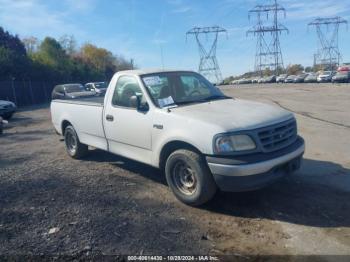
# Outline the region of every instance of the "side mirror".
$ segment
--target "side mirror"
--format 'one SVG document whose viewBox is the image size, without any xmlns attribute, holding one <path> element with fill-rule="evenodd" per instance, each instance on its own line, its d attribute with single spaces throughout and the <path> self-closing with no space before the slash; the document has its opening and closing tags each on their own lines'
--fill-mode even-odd
<svg viewBox="0 0 350 262">
<path fill-rule="evenodd" d="M 131 96 L 129 101 L 130 107 L 135 108 L 139 111 L 143 112 L 147 112 L 149 110 L 149 106 L 148 103 L 142 103 L 141 98 L 141 97 L 134 95 L 135 96 Z"/>
<path fill-rule="evenodd" d="M 135 96 L 131 96 L 129 102 L 130 107 L 134 108 L 138 108 L 139 106 L 139 101 L 138 97 L 134 95 Z"/>
</svg>

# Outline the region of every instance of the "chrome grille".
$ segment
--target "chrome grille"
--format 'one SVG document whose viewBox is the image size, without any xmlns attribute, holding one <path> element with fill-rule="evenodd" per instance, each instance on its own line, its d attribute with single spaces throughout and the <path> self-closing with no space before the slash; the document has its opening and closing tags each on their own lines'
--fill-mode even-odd
<svg viewBox="0 0 350 262">
<path fill-rule="evenodd" d="M 265 152 L 270 152 L 278 150 L 283 148 L 293 143 L 297 138 L 297 126 L 295 120 L 285 122 L 281 123 L 268 127 L 258 130 L 257 133 L 262 147 Z"/>
</svg>

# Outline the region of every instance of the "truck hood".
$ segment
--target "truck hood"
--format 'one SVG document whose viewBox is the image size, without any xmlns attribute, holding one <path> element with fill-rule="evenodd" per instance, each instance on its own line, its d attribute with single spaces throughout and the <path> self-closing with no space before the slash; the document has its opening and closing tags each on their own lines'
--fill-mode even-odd
<svg viewBox="0 0 350 262">
<path fill-rule="evenodd" d="M 227 99 L 225 100 L 218 100 L 206 103 L 203 103 L 171 109 L 172 112 L 180 117 L 189 118 L 193 121 L 199 121 L 212 124 L 217 126 L 224 132 L 254 129 L 274 124 L 288 120 L 294 117 L 292 113 L 279 107 L 261 103 L 238 99 Z"/>
</svg>

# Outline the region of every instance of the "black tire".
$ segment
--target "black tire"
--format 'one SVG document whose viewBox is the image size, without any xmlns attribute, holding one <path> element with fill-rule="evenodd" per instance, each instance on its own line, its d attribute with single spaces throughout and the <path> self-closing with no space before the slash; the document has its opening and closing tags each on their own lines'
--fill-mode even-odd
<svg viewBox="0 0 350 262">
<path fill-rule="evenodd" d="M 79 139 L 73 126 L 70 125 L 65 128 L 65 130 L 64 134 L 66 150 L 70 157 L 74 158 L 75 159 L 80 159 L 87 155 L 88 151 L 88 146 L 84 144 L 80 143 Z"/>
<path fill-rule="evenodd" d="M 203 156 L 193 151 L 182 149 L 173 152 L 166 161 L 165 170 L 166 179 L 169 186 L 177 199 L 186 204 L 192 206 L 198 206 L 207 202 L 213 198 L 217 190 L 217 186 Z"/>
</svg>

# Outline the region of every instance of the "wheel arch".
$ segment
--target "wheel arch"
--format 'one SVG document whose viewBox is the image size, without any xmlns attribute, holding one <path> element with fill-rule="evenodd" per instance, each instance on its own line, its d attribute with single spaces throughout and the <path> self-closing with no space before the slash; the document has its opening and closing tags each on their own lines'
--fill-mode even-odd
<svg viewBox="0 0 350 262">
<path fill-rule="evenodd" d="M 66 127 L 70 125 L 73 126 L 70 121 L 66 120 L 63 120 L 61 124 L 61 129 L 63 137 L 64 135 L 65 129 L 68 128 Z"/>
<path fill-rule="evenodd" d="M 190 143 L 179 140 L 175 140 L 173 141 L 167 142 L 162 148 L 160 152 L 158 165 L 161 170 L 164 170 L 166 161 L 170 154 L 175 151 L 181 149 L 186 149 L 194 151 L 202 155 L 202 153 L 198 148 L 191 144 Z"/>
</svg>

